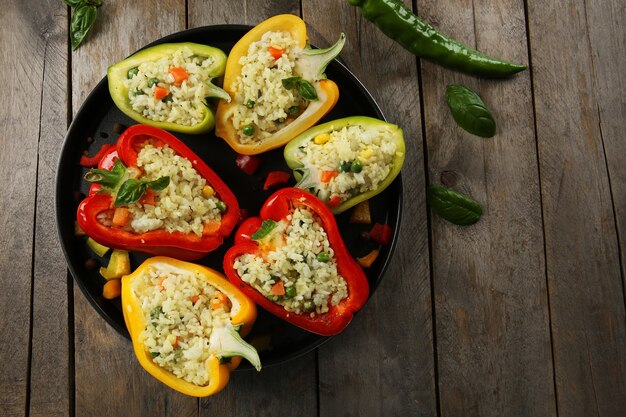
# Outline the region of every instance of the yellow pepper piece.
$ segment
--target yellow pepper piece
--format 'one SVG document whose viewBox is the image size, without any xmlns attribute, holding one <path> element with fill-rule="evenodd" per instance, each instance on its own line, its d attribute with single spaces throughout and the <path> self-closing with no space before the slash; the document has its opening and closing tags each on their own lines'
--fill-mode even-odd
<svg viewBox="0 0 626 417">
<path fill-rule="evenodd" d="M 317 135 L 314 139 L 314 143 L 320 145 L 327 143 L 330 139 L 330 134 L 326 133 L 324 133 Z"/>
<path fill-rule="evenodd" d="M 101 267 L 99 272 L 106 280 L 118 279 L 125 275 L 130 273 L 130 261 L 128 252 L 120 250 L 115 249 L 112 253 L 108 266 L 105 268 Z"/>
<path fill-rule="evenodd" d="M 129 275 L 125 275 L 122 279 L 122 309 L 125 322 L 132 340 L 134 351 L 142 367 L 155 378 L 172 388 L 187 395 L 199 397 L 205 397 L 216 393 L 223 389 L 228 381 L 230 372 L 236 368 L 241 361 L 241 357 L 234 355 L 229 363 L 220 364 L 220 359 L 216 354 L 212 354 L 205 365 L 210 375 L 208 386 L 198 386 L 177 377 L 154 362 L 145 348 L 140 336 L 146 325 L 146 318 L 143 313 L 141 303 L 132 289 L 132 281 L 142 275 L 145 270 L 152 268 L 168 270 L 184 270 L 204 279 L 230 299 L 233 307 L 230 312 L 232 326 L 242 326 L 239 333 L 242 337 L 248 334 L 256 318 L 256 306 L 236 287 L 218 272 L 203 266 L 167 257 L 157 256 L 148 259 Z"/>
<path fill-rule="evenodd" d="M 202 196 L 208 199 L 209 198 L 214 196 L 215 194 L 215 192 L 213 188 L 209 185 L 205 185 L 202 189 Z"/>
<path fill-rule="evenodd" d="M 90 237 L 88 237 L 87 242 L 88 247 L 95 253 L 99 256 L 102 257 L 110 250 L 110 248 L 100 244 L 94 240 Z"/>
<path fill-rule="evenodd" d="M 374 155 L 374 151 L 371 149 L 372 148 L 368 146 L 362 150 L 358 153 L 359 157 L 363 159 L 367 159 L 373 156 Z"/>
<path fill-rule="evenodd" d="M 363 267 L 365 268 L 369 268 L 377 258 L 379 254 L 379 250 L 375 249 L 369 253 L 361 258 L 357 258 L 357 262 Z"/>
</svg>

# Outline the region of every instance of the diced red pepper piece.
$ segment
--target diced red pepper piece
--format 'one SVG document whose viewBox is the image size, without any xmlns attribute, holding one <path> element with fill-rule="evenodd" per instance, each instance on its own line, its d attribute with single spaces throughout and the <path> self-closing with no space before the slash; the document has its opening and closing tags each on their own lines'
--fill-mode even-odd
<svg viewBox="0 0 626 417">
<path fill-rule="evenodd" d="M 241 155 L 241 154 L 236 157 L 236 165 L 244 172 L 249 175 L 252 175 L 256 170 L 260 164 L 261 160 L 257 157 L 249 155 Z"/>
<path fill-rule="evenodd" d="M 285 290 L 283 281 L 279 280 L 272 286 L 270 290 L 270 294 L 274 295 L 281 296 L 285 294 Z"/>
<path fill-rule="evenodd" d="M 267 190 L 276 185 L 284 184 L 291 178 L 291 174 L 287 172 L 281 171 L 271 171 L 268 175 L 264 184 L 263 190 Z"/>
<path fill-rule="evenodd" d="M 341 197 L 338 195 L 333 195 L 329 200 L 327 204 L 330 208 L 334 208 L 339 206 L 341 202 Z"/>
<path fill-rule="evenodd" d="M 274 46 L 269 46 L 268 49 L 268 51 L 273 58 L 275 59 L 273 60 L 278 60 L 284 54 L 285 50 Z"/>
<path fill-rule="evenodd" d="M 149 187 L 139 200 L 140 205 L 150 205 L 154 206 L 156 205 L 155 192 L 151 189 Z"/>
<path fill-rule="evenodd" d="M 383 245 L 388 244 L 391 240 L 393 233 L 393 229 L 389 225 L 376 223 L 371 230 L 369 234 L 371 239 L 379 244 Z"/>
<path fill-rule="evenodd" d="M 182 67 L 173 67 L 168 70 L 168 71 L 170 75 L 174 78 L 174 84 L 180 85 L 181 83 L 187 79 L 189 75 L 187 71 Z"/>
<path fill-rule="evenodd" d="M 329 182 L 334 178 L 338 176 L 338 171 L 331 170 L 333 171 L 323 171 L 321 172 L 320 181 L 324 183 L 328 183 Z"/>
<path fill-rule="evenodd" d="M 92 157 L 88 157 L 87 155 L 83 155 L 80 160 L 79 164 L 84 167 L 94 167 L 98 165 L 101 160 L 113 145 L 111 144 L 103 144 L 98 152 Z"/>
<path fill-rule="evenodd" d="M 170 92 L 167 88 L 156 86 L 154 92 L 154 97 L 156 100 L 160 100 L 166 97 Z"/>
</svg>

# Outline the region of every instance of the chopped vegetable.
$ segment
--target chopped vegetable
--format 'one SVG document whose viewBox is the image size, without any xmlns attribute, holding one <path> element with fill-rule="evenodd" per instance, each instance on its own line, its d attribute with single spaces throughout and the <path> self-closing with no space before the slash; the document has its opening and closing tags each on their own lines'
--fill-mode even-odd
<svg viewBox="0 0 626 417">
<path fill-rule="evenodd" d="M 131 67 L 127 72 L 127 78 L 130 79 L 134 78 L 138 73 L 139 72 L 138 67 Z"/>
<path fill-rule="evenodd" d="M 108 280 L 121 278 L 122 276 L 130 273 L 130 261 L 129 256 L 127 251 L 120 250 L 114 249 L 112 253 L 110 258 L 109 263 L 106 268 L 101 267 L 99 271 L 101 276 Z"/>
<path fill-rule="evenodd" d="M 154 90 L 154 98 L 157 100 L 161 100 L 168 96 L 170 92 L 169 91 L 167 88 L 156 86 Z"/>
<path fill-rule="evenodd" d="M 125 227 L 131 221 L 130 210 L 126 207 L 118 207 L 115 208 L 113 217 L 112 221 L 113 225 L 120 227 Z"/>
<path fill-rule="evenodd" d="M 279 280 L 271 287 L 270 292 L 272 295 L 279 296 L 285 295 L 285 289 L 283 281 Z"/>
<path fill-rule="evenodd" d="M 320 252 L 316 257 L 317 261 L 324 263 L 326 263 L 330 261 L 330 257 L 328 253 L 324 252 Z"/>
<path fill-rule="evenodd" d="M 90 249 L 97 255 L 101 257 L 105 256 L 106 254 L 110 249 L 110 248 L 100 244 L 94 240 L 90 237 L 87 240 L 87 244 Z"/>
<path fill-rule="evenodd" d="M 251 235 L 252 240 L 257 240 L 261 239 L 266 236 L 275 228 L 277 224 L 276 221 L 269 219 L 265 219 L 257 231 Z"/>
<path fill-rule="evenodd" d="M 369 201 L 365 200 L 355 206 L 352 210 L 349 220 L 350 223 L 367 224 L 371 224 L 371 215 Z"/>
<path fill-rule="evenodd" d="M 338 195 L 333 195 L 329 200 L 327 204 L 330 208 L 334 208 L 339 206 L 341 202 L 341 197 Z"/>
<path fill-rule="evenodd" d="M 269 46 L 268 49 L 268 51 L 272 57 L 276 60 L 280 58 L 281 58 L 285 51 L 285 50 L 278 47 L 273 46 Z"/>
<path fill-rule="evenodd" d="M 113 279 L 108 281 L 107 281 L 103 287 L 103 291 L 102 294 L 104 298 L 109 299 L 113 299 L 119 297 L 121 294 L 121 279 Z"/>
<path fill-rule="evenodd" d="M 320 134 L 315 136 L 314 139 L 314 143 L 319 145 L 327 143 L 330 139 L 330 134 L 328 133 L 322 133 Z"/>
<path fill-rule="evenodd" d="M 242 133 L 245 135 L 250 136 L 254 134 L 255 130 L 254 125 L 250 124 L 243 126 Z"/>
<path fill-rule="evenodd" d="M 220 213 L 225 213 L 227 209 L 227 205 L 222 201 L 221 200 L 217 200 L 215 203 L 216 206 Z"/>
<path fill-rule="evenodd" d="M 260 164 L 261 160 L 257 157 L 248 155 L 238 155 L 235 162 L 238 167 L 247 174 L 250 175 L 254 173 Z"/>
<path fill-rule="evenodd" d="M 291 173 L 282 171 L 273 171 L 268 174 L 263 189 L 266 190 L 274 186 L 286 183 L 291 177 Z"/>
<path fill-rule="evenodd" d="M 362 170 L 362 166 L 361 162 L 357 159 L 356 159 L 352 162 L 351 167 L 351 171 L 354 173 L 360 173 Z"/>
<path fill-rule="evenodd" d="M 331 171 L 321 171 L 320 180 L 321 182 L 326 183 L 330 182 L 332 179 L 338 176 L 338 171 L 333 170 Z"/>
<path fill-rule="evenodd" d="M 211 299 L 210 304 L 211 308 L 214 310 L 218 309 L 225 306 L 228 300 L 228 299 L 227 295 L 222 292 L 219 292 Z"/>
<path fill-rule="evenodd" d="M 187 71 L 182 67 L 173 67 L 168 70 L 168 73 L 172 76 L 174 80 L 174 84 L 179 85 L 189 77 L 189 75 Z"/>
<path fill-rule="evenodd" d="M 110 149 L 114 145 L 108 144 L 103 144 L 100 149 L 93 157 L 89 157 L 86 155 L 81 156 L 79 164 L 84 167 L 93 167 L 97 166 L 103 157 Z"/>
<path fill-rule="evenodd" d="M 391 240 L 393 233 L 392 228 L 386 224 L 382 224 L 376 223 L 371 230 L 369 234 L 371 239 L 381 245 L 388 244 Z"/>
<path fill-rule="evenodd" d="M 375 249 L 363 257 L 357 258 L 357 261 L 362 267 L 369 268 L 377 258 L 379 254 L 379 249 Z"/>
</svg>

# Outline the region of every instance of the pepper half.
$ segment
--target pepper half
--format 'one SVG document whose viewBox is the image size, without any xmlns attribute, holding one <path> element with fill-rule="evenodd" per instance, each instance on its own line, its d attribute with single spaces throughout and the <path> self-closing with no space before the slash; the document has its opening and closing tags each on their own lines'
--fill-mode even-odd
<svg viewBox="0 0 626 417">
<path fill-rule="evenodd" d="M 340 52 L 345 42 L 345 36 L 343 32 L 336 44 L 327 49 L 313 49 L 308 46 L 305 23 L 297 16 L 285 14 L 272 17 L 259 24 L 242 37 L 233 48 L 228 57 L 224 78 L 224 88 L 231 97 L 230 102 L 220 101 L 216 113 L 216 135 L 222 138 L 236 151 L 241 154 L 250 155 L 258 154 L 284 145 L 293 138 L 313 125 L 335 106 L 339 96 L 339 89 L 333 81 L 326 79 L 325 70 L 327 66 Z M 238 76 L 242 74 L 241 58 L 247 56 L 250 45 L 260 40 L 266 32 L 288 32 L 296 42 L 298 47 L 302 49 L 293 73 L 314 87 L 317 99 L 310 100 L 305 110 L 287 124 L 266 138 L 249 143 L 242 143 L 239 138 L 239 133 L 233 122 L 233 116 L 243 106 L 254 106 L 253 102 L 238 102 L 234 88 Z M 273 55 L 277 53 L 273 50 L 269 50 Z"/>
<path fill-rule="evenodd" d="M 107 74 L 110 94 L 117 107 L 125 114 L 134 120 L 140 123 L 182 133 L 197 134 L 210 131 L 214 127 L 215 121 L 213 111 L 207 106 L 206 97 L 217 97 L 223 99 L 229 99 L 228 95 L 220 88 L 212 84 L 212 80 L 223 75 L 227 56 L 219 49 L 205 45 L 186 42 L 188 43 L 171 43 L 158 45 L 144 49 L 123 60 L 109 67 Z M 176 72 L 180 67 L 170 66 L 171 79 L 169 83 L 165 79 L 145 77 L 148 84 L 138 91 L 129 91 L 126 81 L 130 78 L 137 76 L 141 64 L 154 62 L 171 57 L 178 51 L 191 50 L 192 57 L 209 58 L 213 60 L 208 67 L 201 69 L 208 72 L 208 78 L 199 81 L 205 83 L 202 87 L 206 89 L 206 95 L 197 99 L 192 105 L 200 109 L 201 117 L 195 124 L 186 125 L 170 121 L 159 121 L 146 117 L 143 112 L 134 109 L 130 99 L 131 94 L 140 95 L 153 94 L 156 101 L 172 101 L 168 95 L 168 86 L 181 85 L 180 76 Z M 163 97 L 159 96 L 159 92 L 163 92 Z M 154 77 L 154 73 L 149 76 Z M 172 105 L 176 105 L 175 101 Z"/>
<path fill-rule="evenodd" d="M 399 174 L 405 159 L 405 146 L 402 129 L 395 125 L 373 118 L 362 116 L 353 116 L 324 123 L 308 130 L 291 141 L 284 149 L 284 156 L 288 166 L 294 171 L 294 175 L 297 181 L 296 187 L 309 190 L 315 194 L 327 204 L 334 214 L 341 213 L 349 208 L 382 192 Z M 359 127 L 366 135 L 370 132 L 378 132 L 384 139 L 395 146 L 395 153 L 390 157 L 390 168 L 386 176 L 373 188 L 364 191 L 356 188 L 342 194 L 342 198 L 330 191 L 329 184 L 344 175 L 355 177 L 355 184 L 363 184 L 360 179 L 368 173 L 367 164 L 376 156 L 371 146 L 364 142 L 355 152 L 358 156 L 351 160 L 341 160 L 327 172 L 307 160 L 305 148 L 312 143 L 321 146 L 334 146 L 330 139 L 332 132 L 339 132 L 352 127 Z M 329 152 L 331 159 L 336 152 Z M 328 163 L 329 158 L 325 158 L 324 163 Z"/>
<path fill-rule="evenodd" d="M 206 267 L 166 257 L 154 257 L 146 260 L 132 273 L 122 278 L 122 306 L 124 319 L 133 344 L 134 351 L 142 367 L 149 373 L 163 383 L 180 392 L 191 396 L 204 397 L 214 394 L 224 388 L 229 379 L 230 372 L 236 368 L 241 361 L 241 355 L 245 355 L 257 369 L 261 369 L 256 351 L 239 337 L 239 333 L 243 337 L 249 333 L 256 318 L 256 307 L 247 297 L 218 272 Z M 148 319 L 142 310 L 142 302 L 133 289 L 133 281 L 140 279 L 145 271 L 153 269 L 160 273 L 191 273 L 207 282 L 221 293 L 226 295 L 232 306 L 230 313 L 231 325 L 214 329 L 208 348 L 212 352 L 206 364 L 209 376 L 209 385 L 202 386 L 183 380 L 154 362 L 140 337 L 146 326 Z M 239 328 L 238 334 L 233 334 L 233 328 Z M 224 363 L 224 358 L 231 358 L 229 363 Z"/>
<path fill-rule="evenodd" d="M 279 318 L 313 333 L 325 336 L 335 335 L 341 332 L 351 321 L 355 312 L 362 308 L 369 296 L 369 287 L 367 279 L 363 271 L 348 251 L 339 233 L 338 226 L 332 213 L 316 196 L 297 188 L 284 188 L 273 194 L 261 208 L 260 216 L 247 219 L 239 228 L 235 236 L 235 245 L 228 250 L 224 258 L 224 270 L 229 280 L 256 303 Z M 314 213 L 327 235 L 328 241 L 334 253 L 338 274 L 346 281 L 347 297 L 335 305 L 329 304 L 329 310 L 322 314 L 311 315 L 305 312 L 299 314 L 288 311 L 281 305 L 272 301 L 241 278 L 234 266 L 238 257 L 248 254 L 263 256 L 268 249 L 254 239 L 269 221 L 278 222 L 293 214 L 297 208 L 304 208 Z"/>
<path fill-rule="evenodd" d="M 196 155 L 181 141 L 168 132 L 151 126 L 137 125 L 128 128 L 120 136 L 116 144 L 102 159 L 99 165 L 99 169 L 111 171 L 118 158 L 128 167 L 137 167 L 138 148 L 147 140 L 153 140 L 159 146 L 168 145 L 178 155 L 190 161 L 193 167 L 214 191 L 216 196 L 225 204 L 225 210 L 221 215 L 219 227 L 207 229 L 199 236 L 192 232 L 188 233 L 177 231 L 169 232 L 162 228 L 141 233 L 132 232 L 123 228 L 106 225 L 100 221 L 99 216 L 114 206 L 115 196 L 102 192 L 100 184 L 92 184 L 89 194 L 79 205 L 77 212 L 78 224 L 88 236 L 103 245 L 128 251 L 135 251 L 155 255 L 164 255 L 186 260 L 193 260 L 201 258 L 221 245 L 224 238 L 231 234 L 239 219 L 239 206 L 234 194 L 220 178 Z"/>
</svg>

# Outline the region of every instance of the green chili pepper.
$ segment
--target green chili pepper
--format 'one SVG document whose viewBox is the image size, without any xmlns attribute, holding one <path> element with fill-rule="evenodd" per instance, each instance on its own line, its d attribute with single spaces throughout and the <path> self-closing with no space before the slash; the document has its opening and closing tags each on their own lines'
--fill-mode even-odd
<svg viewBox="0 0 626 417">
<path fill-rule="evenodd" d="M 489 56 L 469 48 L 461 43 L 446 36 L 439 32 L 432 26 L 413 14 L 411 9 L 399 0 L 347 0 L 349 4 L 362 8 L 362 14 L 364 18 L 372 22 L 389 37 L 397 42 L 406 49 L 418 56 L 448 68 L 484 77 L 506 77 L 526 69 L 525 65 L 516 64 Z"/>
</svg>

